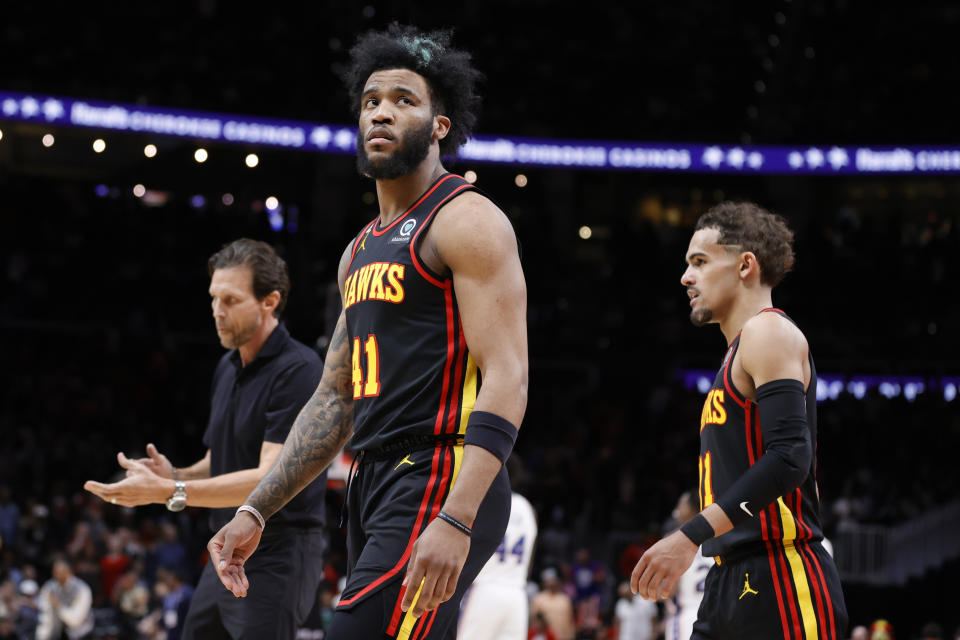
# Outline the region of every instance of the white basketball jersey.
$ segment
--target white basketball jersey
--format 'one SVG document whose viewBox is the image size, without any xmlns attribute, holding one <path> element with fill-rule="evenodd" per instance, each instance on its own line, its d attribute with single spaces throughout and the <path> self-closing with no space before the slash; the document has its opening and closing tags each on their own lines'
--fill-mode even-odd
<svg viewBox="0 0 960 640">
<path fill-rule="evenodd" d="M 704 594 L 704 584 L 710 568 L 715 564 L 713 559 L 702 556 L 702 550 L 698 550 L 693 562 L 678 582 L 675 595 L 666 602 L 667 616 L 665 623 L 665 633 L 667 640 L 689 640 L 693 624 L 696 620 L 699 607 Z"/>
<path fill-rule="evenodd" d="M 476 578 L 474 583 L 495 584 L 515 586 L 522 590 L 526 588 L 532 554 L 538 531 L 534 509 L 526 498 L 513 492 L 509 522 L 502 542 Z"/>
</svg>

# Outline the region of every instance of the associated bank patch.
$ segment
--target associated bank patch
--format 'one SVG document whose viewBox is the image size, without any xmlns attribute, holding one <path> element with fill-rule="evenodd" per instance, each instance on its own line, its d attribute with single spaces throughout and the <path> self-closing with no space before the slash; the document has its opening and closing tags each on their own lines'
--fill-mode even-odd
<svg viewBox="0 0 960 640">
<path fill-rule="evenodd" d="M 403 222 L 397 234 L 390 238 L 389 242 L 393 243 L 408 242 L 411 238 L 414 230 L 417 224 L 417 219 L 412 218 Z"/>
</svg>

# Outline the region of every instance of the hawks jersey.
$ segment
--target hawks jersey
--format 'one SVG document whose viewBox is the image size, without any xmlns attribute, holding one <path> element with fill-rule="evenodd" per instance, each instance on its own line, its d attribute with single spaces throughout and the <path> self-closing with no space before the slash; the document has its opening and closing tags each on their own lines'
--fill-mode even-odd
<svg viewBox="0 0 960 640">
<path fill-rule="evenodd" d="M 352 369 L 354 412 L 354 435 L 350 445 L 355 449 L 378 449 L 389 443 L 462 436 L 480 385 L 479 372 L 465 342 L 451 276 L 436 275 L 418 258 L 418 244 L 440 208 L 458 195 L 474 187 L 461 177 L 449 173 L 441 177 L 402 215 L 382 229 L 377 217 L 356 237 L 345 281 L 344 302 L 348 335 L 352 345 Z"/>
<path fill-rule="evenodd" d="M 739 333 L 729 347 L 704 404 L 700 424 L 699 492 L 702 510 L 710 505 L 721 495 L 763 455 L 765 450 L 757 403 L 743 396 L 734 386 L 730 369 L 738 350 L 740 339 Z M 821 540 L 823 536 L 820 520 L 820 507 L 816 482 L 816 449 L 817 435 L 816 412 L 816 372 L 811 354 L 810 359 L 811 378 L 806 394 L 807 423 L 814 453 L 808 475 L 801 485 L 791 493 L 780 497 L 749 520 L 725 534 L 706 541 L 702 547 L 706 556 L 723 556 L 737 548 L 774 541 Z M 783 312 L 776 308 L 763 311 L 777 313 L 790 320 Z"/>
</svg>

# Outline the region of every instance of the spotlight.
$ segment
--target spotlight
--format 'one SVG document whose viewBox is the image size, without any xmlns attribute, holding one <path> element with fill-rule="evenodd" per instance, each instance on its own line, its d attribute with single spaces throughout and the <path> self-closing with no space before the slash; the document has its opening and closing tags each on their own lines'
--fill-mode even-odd
<svg viewBox="0 0 960 640">
<path fill-rule="evenodd" d="M 158 152 L 158 150 L 156 146 L 152 144 L 149 144 L 144 147 L 143 154 L 148 158 L 152 158 L 156 156 Z"/>
<path fill-rule="evenodd" d="M 102 139 L 99 138 L 93 141 L 92 147 L 95 153 L 102 153 L 106 147 L 106 142 Z"/>
<path fill-rule="evenodd" d="M 259 163 L 259 159 L 257 154 L 251 153 L 245 157 L 245 163 L 247 167 L 252 168 L 256 167 Z"/>
<path fill-rule="evenodd" d="M 208 158 L 208 152 L 203 148 L 198 148 L 194 154 L 194 158 L 196 162 L 200 163 L 204 163 Z"/>
<path fill-rule="evenodd" d="M 517 174 L 515 177 L 515 183 L 517 187 L 522 188 L 528 185 L 528 179 L 526 175 L 522 174 Z"/>
<path fill-rule="evenodd" d="M 591 227 L 585 225 L 580 227 L 579 232 L 579 237 L 585 240 L 592 238 L 592 231 Z"/>
<path fill-rule="evenodd" d="M 469 170 L 464 173 L 464 178 L 468 183 L 473 184 L 477 182 L 478 176 L 476 172 L 472 170 Z"/>
<path fill-rule="evenodd" d="M 277 198 L 273 196 L 270 196 L 265 199 L 265 206 L 267 210 L 272 211 L 278 209 L 279 206 L 279 202 Z"/>
<path fill-rule="evenodd" d="M 133 188 L 133 194 L 138 198 L 142 198 L 146 192 L 144 185 L 140 184 L 136 184 Z"/>
<path fill-rule="evenodd" d="M 234 196 L 229 193 L 224 193 L 221 199 L 222 203 L 226 206 L 231 206 L 234 202 Z"/>
<path fill-rule="evenodd" d="M 48 148 L 53 146 L 55 142 L 55 137 L 51 134 L 45 134 L 42 139 L 42 145 Z"/>
</svg>

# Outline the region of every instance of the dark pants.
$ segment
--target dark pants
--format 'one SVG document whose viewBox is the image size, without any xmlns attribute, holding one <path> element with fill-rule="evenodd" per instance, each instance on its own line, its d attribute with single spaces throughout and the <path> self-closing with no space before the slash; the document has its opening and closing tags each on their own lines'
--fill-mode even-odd
<svg viewBox="0 0 960 640">
<path fill-rule="evenodd" d="M 437 445 L 433 448 L 373 461 L 365 457 L 352 483 L 349 498 L 348 553 L 349 572 L 347 582 L 332 621 L 328 640 L 379 640 L 383 638 L 452 640 L 455 636 L 460 603 L 465 591 L 501 542 L 509 518 L 511 495 L 508 475 L 503 467 L 493 482 L 476 515 L 468 556 L 452 598 L 416 620 L 400 611 L 401 587 L 410 548 L 435 515 L 449 493 L 462 453 L 462 446 Z"/>
<path fill-rule="evenodd" d="M 838 574 L 832 559 L 819 542 L 797 541 L 794 545 L 771 542 L 767 549 L 737 557 L 722 559 L 722 563 L 711 568 L 706 578 L 704 595 L 690 640 L 717 640 L 753 638 L 796 640 L 845 640 L 848 619 Z"/>
<path fill-rule="evenodd" d="M 323 576 L 323 535 L 320 529 L 271 529 L 269 522 L 258 548 L 244 566 L 250 585 L 247 597 L 237 598 L 224 587 L 210 563 L 205 567 L 191 602 L 182 636 L 182 640 L 265 640 L 294 639 L 299 626 L 309 613 L 317 597 L 318 588 Z"/>
</svg>

